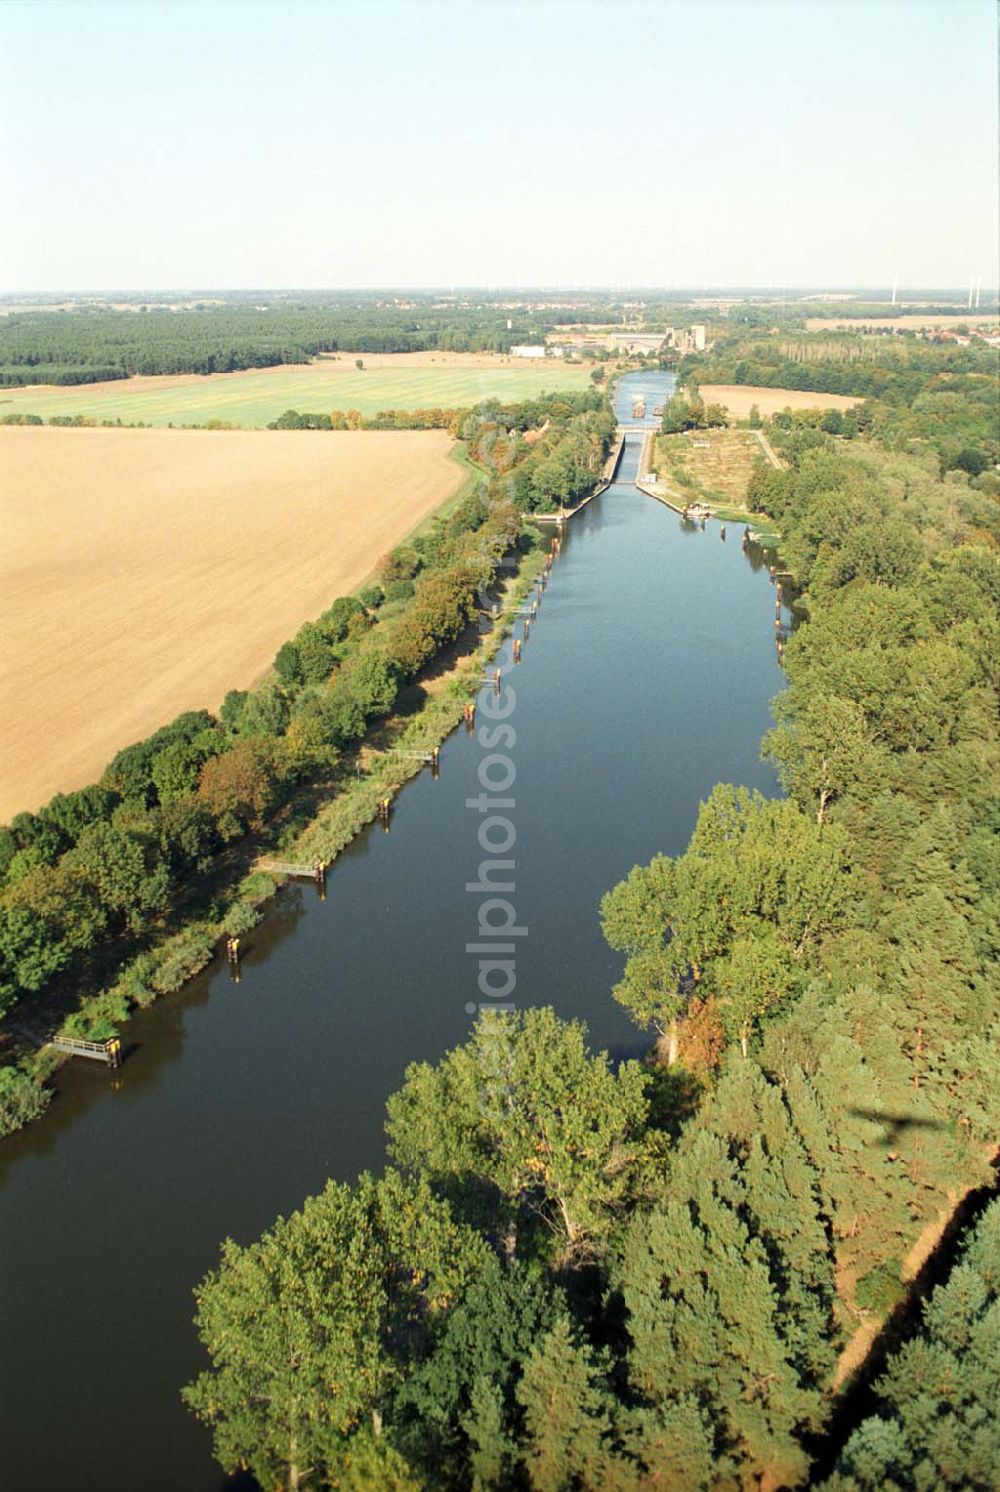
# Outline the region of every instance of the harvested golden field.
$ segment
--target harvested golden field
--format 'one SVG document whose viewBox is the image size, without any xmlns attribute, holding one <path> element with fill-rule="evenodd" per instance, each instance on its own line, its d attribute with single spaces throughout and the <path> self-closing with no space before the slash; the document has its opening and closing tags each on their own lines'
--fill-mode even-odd
<svg viewBox="0 0 1000 1492">
<path fill-rule="evenodd" d="M 216 432 L 0 427 L 0 761 L 0 823 L 22 809 L 36 809 L 53 794 L 93 782 L 116 751 L 192 707 L 217 708 L 227 689 L 249 685 L 268 668 L 278 647 L 307 619 L 362 582 L 380 557 L 461 486 L 467 473 L 448 456 L 453 444 L 444 432 Z"/>
<path fill-rule="evenodd" d="M 719 385 L 705 384 L 700 387 L 700 395 L 706 404 L 715 403 L 723 405 L 734 418 L 745 418 L 749 416 L 752 406 L 756 404 L 761 415 L 768 416 L 786 409 L 848 409 L 862 401 L 857 397 L 816 392 L 743 385 Z"/>
</svg>

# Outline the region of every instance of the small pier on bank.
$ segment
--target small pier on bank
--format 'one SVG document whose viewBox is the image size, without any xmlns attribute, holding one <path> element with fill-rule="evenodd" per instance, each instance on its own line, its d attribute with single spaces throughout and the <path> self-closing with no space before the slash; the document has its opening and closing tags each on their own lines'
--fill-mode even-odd
<svg viewBox="0 0 1000 1492">
<path fill-rule="evenodd" d="M 303 864 L 284 861 L 270 857 L 263 857 L 256 862 L 255 869 L 291 878 L 311 879 L 322 885 L 327 869 L 327 862 L 321 861 L 310 864 Z"/>
<path fill-rule="evenodd" d="M 52 1038 L 51 1044 L 55 1050 L 69 1056 L 77 1056 L 97 1061 L 108 1067 L 116 1069 L 122 1064 L 122 1047 L 120 1038 L 116 1036 L 102 1042 L 84 1040 L 61 1035 Z"/>
</svg>

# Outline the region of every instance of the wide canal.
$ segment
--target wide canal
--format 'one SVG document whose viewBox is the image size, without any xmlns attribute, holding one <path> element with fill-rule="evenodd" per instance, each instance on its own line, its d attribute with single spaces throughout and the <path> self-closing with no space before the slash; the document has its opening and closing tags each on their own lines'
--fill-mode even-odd
<svg viewBox="0 0 1000 1492">
<path fill-rule="evenodd" d="M 131 1022 L 126 1036 L 136 1048 L 119 1074 L 70 1064 L 46 1119 L 0 1146 L 0 1486 L 43 1492 L 216 1492 L 225 1483 L 211 1457 L 209 1436 L 181 1407 L 177 1391 L 203 1364 L 192 1323 L 192 1287 L 215 1262 L 223 1236 L 246 1242 L 325 1183 L 383 1164 L 383 1103 L 414 1059 L 433 1059 L 467 1037 L 477 999 L 476 920 L 480 814 L 465 801 L 478 795 L 482 748 L 463 729 L 444 744 L 438 780 L 425 771 L 397 799 L 388 834 L 375 824 L 334 864 L 324 902 L 311 887 L 284 891 L 248 944 L 239 984 L 220 965 Z M 700 800 L 722 779 L 775 791 L 774 775 L 758 758 L 771 698 L 782 685 L 774 648 L 774 597 L 758 555 L 742 553 L 739 526 L 695 528 L 633 487 L 642 438 L 630 435 L 616 483 L 572 520 L 513 683 L 515 874 L 514 904 L 527 931 L 517 950 L 515 1004 L 545 1004 L 589 1022 L 594 1045 L 638 1054 L 644 1039 L 609 996 L 622 962 L 602 941 L 596 906 L 605 890 L 656 851 L 680 852 L 692 831 Z M 651 415 L 673 384 L 668 374 L 640 374 L 623 380 L 618 416 L 631 424 L 632 397 L 641 388 Z"/>
</svg>

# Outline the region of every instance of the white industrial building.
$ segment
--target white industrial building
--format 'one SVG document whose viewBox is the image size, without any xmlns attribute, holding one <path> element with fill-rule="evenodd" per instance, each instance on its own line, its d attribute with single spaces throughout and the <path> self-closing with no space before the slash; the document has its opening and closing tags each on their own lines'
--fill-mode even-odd
<svg viewBox="0 0 1000 1492">
<path fill-rule="evenodd" d="M 607 346 L 609 351 L 622 351 L 630 353 L 658 353 L 666 340 L 665 333 L 614 333 L 607 336 Z"/>
</svg>

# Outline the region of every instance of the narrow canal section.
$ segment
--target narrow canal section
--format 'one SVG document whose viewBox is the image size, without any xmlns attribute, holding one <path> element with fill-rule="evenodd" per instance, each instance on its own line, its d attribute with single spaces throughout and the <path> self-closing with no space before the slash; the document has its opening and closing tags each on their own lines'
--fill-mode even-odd
<svg viewBox="0 0 1000 1492">
<path fill-rule="evenodd" d="M 442 748 L 439 779 L 421 774 L 398 797 L 387 833 L 376 823 L 331 867 L 325 902 L 308 886 L 282 892 L 266 922 L 247 938 L 240 983 L 221 965 L 132 1021 L 126 1037 L 137 1048 L 117 1074 L 83 1064 L 60 1077 L 60 1091 L 45 1120 L 0 1148 L 0 1484 L 34 1492 L 217 1492 L 222 1484 L 205 1432 L 181 1409 L 178 1390 L 202 1365 L 192 1324 L 194 1284 L 214 1265 L 224 1236 L 247 1242 L 332 1177 L 347 1179 L 383 1163 L 383 1105 L 412 1060 L 435 1058 L 467 1037 L 479 994 L 474 943 L 482 898 L 465 889 L 479 878 L 483 747 L 462 729 Z M 759 761 L 759 746 L 781 678 L 774 651 L 774 595 L 759 562 L 741 552 L 739 530 L 694 529 L 632 486 L 642 435 L 632 435 L 613 486 L 571 521 L 518 666 L 507 676 L 514 693 L 508 818 L 515 832 L 512 900 L 526 933 L 518 940 L 513 1004 L 543 1004 L 588 1021 L 595 1045 L 639 1053 L 643 1038 L 609 996 L 621 963 L 603 944 L 596 911 L 600 896 L 637 862 L 685 847 L 701 800 L 720 779 L 776 791 L 773 773 Z M 667 395 L 668 376 L 641 375 L 648 409 Z"/>
</svg>

